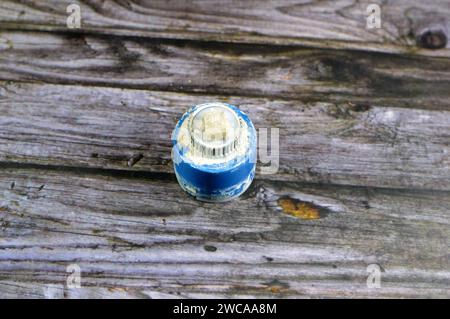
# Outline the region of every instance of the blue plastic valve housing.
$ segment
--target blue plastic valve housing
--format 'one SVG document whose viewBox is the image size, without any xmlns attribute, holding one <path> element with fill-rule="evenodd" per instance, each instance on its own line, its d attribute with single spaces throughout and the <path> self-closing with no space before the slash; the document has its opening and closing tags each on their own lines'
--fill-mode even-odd
<svg viewBox="0 0 450 319">
<path fill-rule="evenodd" d="M 248 116 L 234 106 L 226 103 L 218 102 L 195 105 L 187 111 L 178 122 L 172 135 L 172 158 L 177 179 L 183 189 L 198 200 L 207 201 L 226 201 L 238 197 L 249 187 L 255 175 L 256 161 L 256 150 L 257 140 L 255 128 Z"/>
</svg>

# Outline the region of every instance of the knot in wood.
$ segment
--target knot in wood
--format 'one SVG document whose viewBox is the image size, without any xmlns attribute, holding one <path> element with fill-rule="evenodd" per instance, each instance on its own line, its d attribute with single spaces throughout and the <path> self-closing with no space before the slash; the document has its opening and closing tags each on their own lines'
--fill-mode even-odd
<svg viewBox="0 0 450 319">
<path fill-rule="evenodd" d="M 427 30 L 423 32 L 418 36 L 417 41 L 418 46 L 423 48 L 430 49 L 438 49 L 445 48 L 447 44 L 447 36 L 443 30 L 437 29 L 439 30 Z"/>
</svg>

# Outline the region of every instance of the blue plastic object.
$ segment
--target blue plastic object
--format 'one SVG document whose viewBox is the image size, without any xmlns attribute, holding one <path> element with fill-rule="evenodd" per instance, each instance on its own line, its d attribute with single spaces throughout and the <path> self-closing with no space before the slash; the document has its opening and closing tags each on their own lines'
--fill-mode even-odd
<svg viewBox="0 0 450 319">
<path fill-rule="evenodd" d="M 201 201 L 226 201 L 238 197 L 249 187 L 255 175 L 256 159 L 256 131 L 249 117 L 233 105 L 220 102 L 195 105 L 185 113 L 177 124 L 172 136 L 173 147 L 172 158 L 177 179 L 182 188 L 191 195 Z"/>
</svg>

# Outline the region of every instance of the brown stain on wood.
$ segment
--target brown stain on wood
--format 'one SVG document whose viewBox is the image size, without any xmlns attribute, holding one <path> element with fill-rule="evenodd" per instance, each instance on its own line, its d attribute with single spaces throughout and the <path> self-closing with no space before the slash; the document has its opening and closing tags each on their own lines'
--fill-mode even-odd
<svg viewBox="0 0 450 319">
<path fill-rule="evenodd" d="M 282 198 L 278 199 L 278 204 L 282 209 L 283 212 L 294 217 L 307 220 L 313 220 L 322 218 L 326 214 L 325 209 L 318 206 L 312 203 L 301 201 L 293 198 L 287 197 Z"/>
<path fill-rule="evenodd" d="M 281 292 L 281 289 L 283 288 L 275 287 L 271 287 L 270 290 L 272 293 L 277 293 Z"/>
<path fill-rule="evenodd" d="M 290 288 L 289 284 L 285 282 L 279 281 L 278 279 L 274 279 L 271 281 L 263 284 L 266 286 L 266 289 L 275 294 L 279 293 L 288 292 Z"/>
</svg>

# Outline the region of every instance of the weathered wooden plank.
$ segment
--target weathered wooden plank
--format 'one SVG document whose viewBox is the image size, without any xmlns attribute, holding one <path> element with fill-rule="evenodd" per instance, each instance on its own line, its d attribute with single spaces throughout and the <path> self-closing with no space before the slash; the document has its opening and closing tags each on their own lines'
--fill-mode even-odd
<svg viewBox="0 0 450 319">
<path fill-rule="evenodd" d="M 342 104 L 317 102 L 313 103 L 257 98 L 236 97 L 229 98 L 210 95 L 207 100 L 226 100 L 241 107 L 250 116 L 257 128 L 278 127 L 280 132 L 280 167 L 278 174 L 262 176 L 269 179 L 395 188 L 412 188 L 449 190 L 450 166 L 450 113 L 445 111 L 415 110 L 383 106 Z M 8 83 L 2 83 L 0 87 L 0 161 L 7 163 L 32 163 L 50 166 L 64 166 L 127 170 L 158 173 L 172 173 L 171 150 L 171 131 L 180 117 L 190 105 L 205 102 L 205 96 L 152 91 L 94 87 Z M 130 159 L 140 154 L 144 157 L 130 167 Z"/>
<path fill-rule="evenodd" d="M 11 0 L 3 0 L 0 6 L 0 28 L 5 29 L 52 30 L 68 31 L 66 9 L 69 4 L 78 3 L 81 7 L 82 31 L 97 33 L 149 37 L 274 44 L 297 44 L 329 48 L 345 48 L 431 55 L 449 56 L 448 31 L 450 27 L 450 2 L 440 0 L 426 1 L 412 0 L 315 1 L 286 0 L 280 1 L 234 1 L 230 0 L 206 1 L 172 1 L 136 0 L 114 1 L 92 0 L 79 1 L 69 0 L 51 0 L 43 2 L 28 0 L 17 1 Z M 380 4 L 382 25 L 381 29 L 367 29 L 366 24 L 366 10 L 369 4 Z M 442 50 L 434 50 L 420 49 L 421 44 L 447 47 Z"/>
<path fill-rule="evenodd" d="M 344 297 L 449 297 L 449 220 L 450 192 L 394 190 L 370 188 L 325 186 L 257 180 L 243 197 L 220 206 L 194 201 L 183 192 L 169 173 L 166 179 L 132 175 L 105 176 L 101 170 L 55 171 L 44 169 L 32 169 L 18 166 L 0 169 L 0 296 L 5 297 L 72 297 L 87 296 L 146 297 L 151 296 L 196 297 Z M 67 265 L 76 263 L 81 267 L 83 290 L 65 288 Z M 367 264 L 378 263 L 383 269 L 380 289 L 367 289 Z M 163 198 L 171 199 L 169 206 Z M 314 209 L 318 215 L 309 214 Z"/>
<path fill-rule="evenodd" d="M 198 42 L 162 42 L 158 40 L 149 41 L 136 38 L 108 37 L 39 33 L 2 32 L 2 44 L 0 48 L 0 80 L 33 81 L 79 85 L 91 85 L 211 94 L 222 94 L 246 96 L 262 96 L 274 98 L 348 102 L 433 109 L 450 109 L 450 59 L 396 56 L 385 54 L 344 51 L 301 49 L 302 48 L 243 45 L 228 45 Z"/>
</svg>

